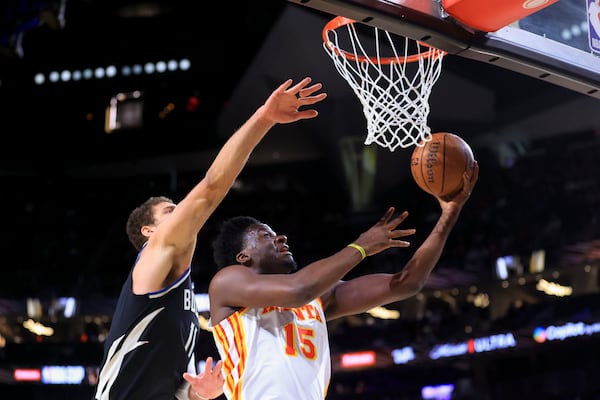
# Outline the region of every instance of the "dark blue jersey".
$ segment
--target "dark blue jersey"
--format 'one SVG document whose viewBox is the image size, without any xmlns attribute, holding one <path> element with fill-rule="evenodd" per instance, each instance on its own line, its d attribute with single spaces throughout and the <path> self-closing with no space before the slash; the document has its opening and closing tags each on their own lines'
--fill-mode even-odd
<svg viewBox="0 0 600 400">
<path fill-rule="evenodd" d="M 104 349 L 104 356 L 94 400 L 174 400 L 177 389 L 184 381 L 182 374 L 186 371 L 196 372 L 193 354 L 199 329 L 192 279 L 189 268 L 176 282 L 161 291 L 142 295 L 135 295 L 132 291 L 132 270 L 123 286 L 118 301 Z"/>
</svg>

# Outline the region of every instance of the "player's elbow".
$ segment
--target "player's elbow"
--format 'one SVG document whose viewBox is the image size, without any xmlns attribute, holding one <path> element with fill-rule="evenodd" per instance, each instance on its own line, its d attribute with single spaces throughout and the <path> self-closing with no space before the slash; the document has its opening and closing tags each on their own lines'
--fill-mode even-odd
<svg viewBox="0 0 600 400">
<path fill-rule="evenodd" d="M 195 209 L 204 213 L 206 209 L 214 209 L 224 197 L 228 191 L 228 187 L 226 186 L 220 181 L 214 177 L 207 176 L 194 190 L 190 199 L 194 201 Z"/>
<path fill-rule="evenodd" d="M 319 295 L 317 288 L 312 285 L 301 284 L 297 284 L 290 287 L 288 300 L 289 302 L 288 307 L 300 307 L 305 305 L 311 301 Z"/>
<path fill-rule="evenodd" d="M 397 297 L 404 298 L 412 297 L 422 291 L 425 285 L 425 280 L 419 279 L 412 279 L 413 277 L 406 275 L 401 275 L 397 279 L 393 279 L 391 283 L 392 288 L 392 292 L 396 293 Z"/>
<path fill-rule="evenodd" d="M 204 186 L 207 191 L 214 193 L 220 194 L 228 191 L 233 184 L 236 176 L 232 171 L 225 168 L 221 168 L 211 167 L 207 172 L 202 181 Z"/>
<path fill-rule="evenodd" d="M 411 297 L 421 292 L 424 287 L 424 282 L 411 282 L 411 283 L 403 287 L 402 291 L 405 298 Z"/>
</svg>

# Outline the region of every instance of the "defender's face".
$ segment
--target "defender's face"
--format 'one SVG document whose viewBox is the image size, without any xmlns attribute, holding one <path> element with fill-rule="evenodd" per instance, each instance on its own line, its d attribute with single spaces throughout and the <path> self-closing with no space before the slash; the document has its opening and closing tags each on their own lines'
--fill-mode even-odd
<svg viewBox="0 0 600 400">
<path fill-rule="evenodd" d="M 141 231 L 143 235 L 147 238 L 151 237 L 155 231 L 158 226 L 166 219 L 170 216 L 174 209 L 175 209 L 176 205 L 170 202 L 162 202 L 153 206 L 153 220 L 150 224 L 142 226 Z"/>
<path fill-rule="evenodd" d="M 154 205 L 154 225 L 157 226 L 163 221 L 170 216 L 170 214 L 175 210 L 176 205 L 170 202 L 162 202 Z"/>
</svg>

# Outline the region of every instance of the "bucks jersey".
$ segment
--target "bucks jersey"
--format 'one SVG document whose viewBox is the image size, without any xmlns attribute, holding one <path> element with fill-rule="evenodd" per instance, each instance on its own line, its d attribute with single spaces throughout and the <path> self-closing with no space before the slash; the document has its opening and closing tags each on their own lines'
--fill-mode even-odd
<svg viewBox="0 0 600 400">
<path fill-rule="evenodd" d="M 94 400 L 173 400 L 178 389 L 185 382 L 181 375 L 186 371 L 196 373 L 195 362 L 193 354 L 199 329 L 192 283 L 189 268 L 179 279 L 170 286 L 160 291 L 142 295 L 135 295 L 132 291 L 132 278 L 131 271 L 122 288 L 105 345 L 103 361 Z"/>
<path fill-rule="evenodd" d="M 220 356 L 223 361 L 223 371 L 225 378 L 224 393 L 229 400 L 265 400 L 284 399 L 323 400 L 326 396 L 331 374 L 330 352 L 326 322 L 321 301 L 317 299 L 302 307 L 296 308 L 268 307 L 255 309 L 245 308 L 234 313 L 213 328 L 213 334 Z"/>
</svg>

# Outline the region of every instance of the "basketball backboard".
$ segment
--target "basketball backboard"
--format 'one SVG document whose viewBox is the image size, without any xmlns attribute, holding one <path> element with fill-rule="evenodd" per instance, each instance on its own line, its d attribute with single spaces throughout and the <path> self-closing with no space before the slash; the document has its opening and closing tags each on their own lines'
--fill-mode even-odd
<svg viewBox="0 0 600 400">
<path fill-rule="evenodd" d="M 404 36 L 419 40 L 452 54 L 505 68 L 600 99 L 600 0 L 529 0 L 522 3 L 544 5 L 532 13 L 490 32 L 483 31 L 456 20 L 442 5 L 451 1 L 433 0 L 289 0 L 289 1 L 334 15 L 339 15 Z M 488 2 L 491 8 L 494 2 L 499 8 L 510 1 Z"/>
</svg>

